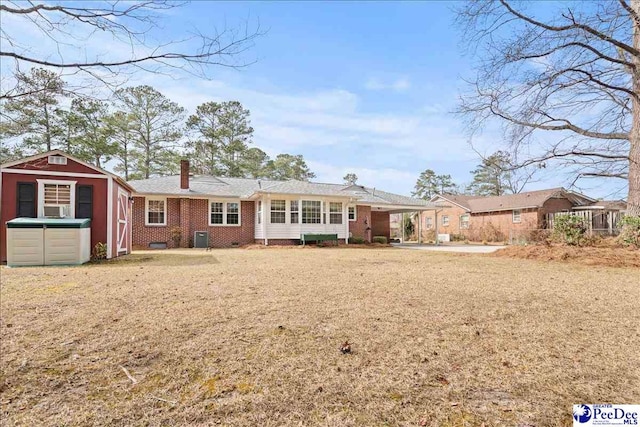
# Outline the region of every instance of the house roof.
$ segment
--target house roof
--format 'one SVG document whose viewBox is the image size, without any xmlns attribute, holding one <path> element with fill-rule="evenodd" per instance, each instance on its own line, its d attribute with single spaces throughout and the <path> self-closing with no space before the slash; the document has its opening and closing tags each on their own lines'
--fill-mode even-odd
<svg viewBox="0 0 640 427">
<path fill-rule="evenodd" d="M 587 205 L 595 201 L 584 195 L 566 190 L 563 187 L 555 188 L 497 196 L 481 197 L 475 196 L 453 195 L 445 194 L 436 196 L 433 200 L 439 197 L 450 202 L 462 207 L 472 213 L 478 213 L 517 209 L 536 208 L 541 207 L 548 199 L 557 197 L 562 198 L 567 198 L 577 205 Z"/>
<path fill-rule="evenodd" d="M 375 205 L 397 205 L 423 207 L 436 207 L 433 203 L 420 199 L 413 198 L 358 185 L 351 185 L 320 183 L 294 180 L 280 181 L 261 179 L 230 178 L 199 175 L 190 177 L 189 189 L 180 189 L 180 175 L 175 175 L 128 182 L 138 194 L 199 197 L 231 197 L 245 199 L 249 199 L 260 194 L 275 194 L 308 195 L 357 199 L 359 203 Z"/>
<path fill-rule="evenodd" d="M 15 166 L 50 156 L 62 156 L 67 158 L 86 167 L 94 170 L 99 173 L 107 175 L 111 177 L 121 185 L 130 190 L 134 189 L 124 180 L 121 177 L 94 165 L 79 159 L 67 153 L 57 149 L 49 151 L 6 163 L 0 165 L 0 170 L 2 169 L 11 168 Z"/>
<path fill-rule="evenodd" d="M 598 200 L 594 202 L 587 205 L 581 206 L 577 208 L 582 209 L 595 209 L 614 210 L 618 210 L 623 211 L 627 209 L 627 203 L 623 200 Z"/>
</svg>

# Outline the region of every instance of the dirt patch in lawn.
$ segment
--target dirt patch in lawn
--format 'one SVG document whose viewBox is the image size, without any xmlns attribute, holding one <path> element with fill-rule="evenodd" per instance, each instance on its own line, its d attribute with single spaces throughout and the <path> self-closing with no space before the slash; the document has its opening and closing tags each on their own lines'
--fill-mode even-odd
<svg viewBox="0 0 640 427">
<path fill-rule="evenodd" d="M 86 267 L 99 266 L 128 266 L 137 265 L 160 266 L 170 267 L 173 266 L 194 266 L 219 263 L 217 259 L 210 251 L 195 252 L 189 253 L 180 253 L 176 251 L 168 256 L 166 251 L 153 250 L 144 252 L 144 251 L 106 260 L 95 261 L 85 265 Z"/>
<path fill-rule="evenodd" d="M 450 426 L 571 426 L 571 405 L 580 402 L 637 403 L 640 399 L 639 310 L 638 268 L 608 268 L 495 257 L 417 251 L 308 248 L 304 250 L 184 250 L 150 251 L 112 262 L 83 267 L 0 268 L 0 418 L 5 425 L 126 426 Z M 351 351 L 342 351 L 347 340 Z"/>
<path fill-rule="evenodd" d="M 640 250 L 627 248 L 607 246 L 599 247 L 575 247 L 563 245 L 532 245 L 528 246 L 510 246 L 494 252 L 491 256 L 502 257 L 541 260 L 539 261 L 555 261 L 576 263 L 591 266 L 630 267 L 640 267 Z"/>
<path fill-rule="evenodd" d="M 252 244 L 244 245 L 240 248 L 251 250 L 298 250 L 321 249 L 375 249 L 394 248 L 391 244 L 374 243 L 362 244 L 346 244 L 342 242 L 337 243 L 329 241 L 319 245 L 315 243 L 312 243 L 304 245 L 286 245 L 282 246 L 276 245 L 270 245 L 266 246 L 262 244 Z"/>
</svg>

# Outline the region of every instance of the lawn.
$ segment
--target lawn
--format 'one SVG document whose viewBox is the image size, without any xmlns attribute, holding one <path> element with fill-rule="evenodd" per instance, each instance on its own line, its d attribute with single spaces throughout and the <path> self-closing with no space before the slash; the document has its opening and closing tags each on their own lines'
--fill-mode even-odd
<svg viewBox="0 0 640 427">
<path fill-rule="evenodd" d="M 2 268 L 0 337 L 2 341 L 0 389 L 1 418 L 6 425 L 54 425 L 413 426 L 493 426 L 570 426 L 572 403 L 640 403 L 640 273 L 637 268 L 613 268 L 474 255 L 437 253 L 396 249 L 296 249 L 141 252 L 117 262 L 71 268 Z M 344 355 L 339 348 L 348 339 L 353 352 Z"/>
</svg>

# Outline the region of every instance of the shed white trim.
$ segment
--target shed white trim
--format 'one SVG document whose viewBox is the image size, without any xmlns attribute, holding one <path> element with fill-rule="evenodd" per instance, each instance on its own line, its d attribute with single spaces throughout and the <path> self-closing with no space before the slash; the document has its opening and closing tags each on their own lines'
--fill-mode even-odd
<svg viewBox="0 0 640 427">
<path fill-rule="evenodd" d="M 111 177 L 107 175 L 68 172 L 48 171 L 33 170 L 23 169 L 7 169 L 3 168 L 1 172 L 4 173 L 11 173 L 29 175 L 46 175 L 50 176 L 71 177 L 93 178 L 100 179 L 108 179 Z"/>
</svg>

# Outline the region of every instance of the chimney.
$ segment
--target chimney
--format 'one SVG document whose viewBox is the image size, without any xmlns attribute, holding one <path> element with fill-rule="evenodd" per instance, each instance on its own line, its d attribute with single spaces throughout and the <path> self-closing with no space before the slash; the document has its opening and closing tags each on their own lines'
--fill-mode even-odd
<svg viewBox="0 0 640 427">
<path fill-rule="evenodd" d="M 181 160 L 180 163 L 180 188 L 183 189 L 189 189 L 189 160 Z"/>
</svg>

